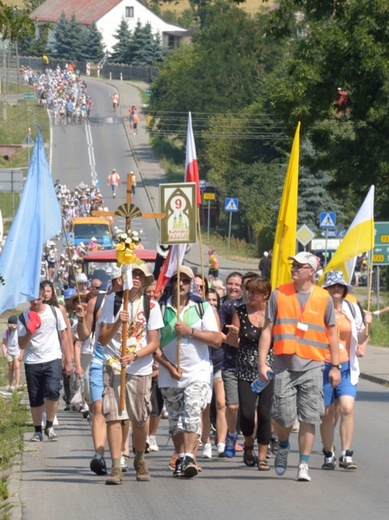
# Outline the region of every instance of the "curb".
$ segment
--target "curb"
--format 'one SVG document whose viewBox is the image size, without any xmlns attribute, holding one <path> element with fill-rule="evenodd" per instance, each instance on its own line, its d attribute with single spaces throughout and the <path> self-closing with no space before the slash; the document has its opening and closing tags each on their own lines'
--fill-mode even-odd
<svg viewBox="0 0 389 520">
<path fill-rule="evenodd" d="M 362 379 L 370 381 L 370 382 L 382 385 L 389 385 L 389 381 L 386 379 L 378 377 L 373 375 L 362 373 L 360 373 L 359 377 Z"/>
</svg>

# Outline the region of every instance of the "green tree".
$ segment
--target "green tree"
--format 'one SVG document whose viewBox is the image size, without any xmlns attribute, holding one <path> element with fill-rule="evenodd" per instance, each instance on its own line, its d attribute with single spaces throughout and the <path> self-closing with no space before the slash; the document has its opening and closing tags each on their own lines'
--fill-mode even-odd
<svg viewBox="0 0 389 520">
<path fill-rule="evenodd" d="M 302 132 L 308 133 L 316 152 L 316 159 L 311 166 L 317 171 L 329 171 L 333 177 L 332 188 L 337 191 L 346 190 L 351 186 L 355 193 L 354 202 L 358 208 L 372 183 L 378 186 L 375 206 L 376 214 L 381 218 L 389 218 L 389 185 L 387 181 L 389 174 L 389 145 L 387 137 L 389 133 L 389 53 L 387 31 L 389 24 L 389 13 L 387 0 L 374 0 L 324 1 L 319 3 L 312 0 L 287 0 L 280 3 L 280 10 L 271 15 L 267 34 L 288 40 L 290 51 L 269 85 L 274 109 L 292 132 L 298 120 L 302 122 Z M 341 118 L 334 108 L 338 86 L 347 90 L 350 107 Z"/>
<path fill-rule="evenodd" d="M 146 66 L 154 65 L 158 62 L 162 61 L 162 49 L 160 37 L 159 35 L 154 35 L 150 24 L 146 23 L 143 27 L 139 21 L 138 22 L 131 36 L 131 40 L 129 52 L 130 63 L 133 65 Z"/>
<path fill-rule="evenodd" d="M 80 47 L 78 55 L 78 59 L 89 61 L 98 62 L 103 58 L 104 54 L 103 38 L 101 33 L 98 29 L 95 22 L 93 22 L 90 27 L 84 29 L 81 34 L 80 41 Z"/>
<path fill-rule="evenodd" d="M 80 47 L 80 37 L 81 33 L 80 28 L 76 21 L 74 13 L 72 15 L 70 21 L 66 19 L 66 14 L 62 12 L 58 23 L 56 26 L 54 34 L 55 39 L 54 50 L 55 57 L 70 60 L 77 59 Z"/>
<path fill-rule="evenodd" d="M 122 63 L 122 64 L 130 62 L 129 55 L 131 43 L 131 31 L 129 30 L 127 22 L 124 17 L 121 20 L 120 24 L 114 35 L 114 37 L 117 41 L 113 47 L 110 60 L 116 63 Z"/>
</svg>

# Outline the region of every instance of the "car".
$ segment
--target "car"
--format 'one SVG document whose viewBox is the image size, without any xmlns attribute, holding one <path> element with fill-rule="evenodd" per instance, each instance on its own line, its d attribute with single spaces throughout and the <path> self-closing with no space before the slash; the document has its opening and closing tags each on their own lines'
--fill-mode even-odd
<svg viewBox="0 0 389 520">
<path fill-rule="evenodd" d="M 110 280 L 113 267 L 116 265 L 116 249 L 111 249 L 109 250 L 102 250 L 89 252 L 83 259 L 82 268 L 86 275 L 89 281 L 95 278 L 102 280 L 102 285 L 105 289 Z M 154 265 L 157 255 L 157 250 L 141 249 L 134 251 L 140 260 L 142 260 L 148 264 L 150 273 L 152 273 L 154 269 Z"/>
<path fill-rule="evenodd" d="M 75 246 L 82 244 L 88 245 L 92 238 L 96 238 L 96 242 L 99 244 L 100 248 L 109 249 L 113 247 L 111 226 L 108 220 L 104 217 L 75 217 L 72 222 L 70 238 Z"/>
</svg>

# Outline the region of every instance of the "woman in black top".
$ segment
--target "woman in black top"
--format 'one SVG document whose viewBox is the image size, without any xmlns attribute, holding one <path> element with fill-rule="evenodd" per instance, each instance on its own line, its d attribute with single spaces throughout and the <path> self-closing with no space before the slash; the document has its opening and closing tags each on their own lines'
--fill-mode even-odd
<svg viewBox="0 0 389 520">
<path fill-rule="evenodd" d="M 228 344 L 237 347 L 236 374 L 238 381 L 238 386 L 240 417 L 240 427 L 245 439 L 243 460 L 248 467 L 257 465 L 259 470 L 266 471 L 270 469 L 269 465 L 266 459 L 267 449 L 271 439 L 271 427 L 270 410 L 272 394 L 272 386 L 271 382 L 259 395 L 251 390 L 251 384 L 258 376 L 258 344 L 265 318 L 265 311 L 271 288 L 269 280 L 262 277 L 248 279 L 245 286 L 249 303 L 240 305 L 235 313 L 227 336 Z M 254 451 L 255 413 L 257 410 L 257 427 L 258 457 Z M 268 363 L 271 367 L 272 360 L 268 359 Z"/>
</svg>

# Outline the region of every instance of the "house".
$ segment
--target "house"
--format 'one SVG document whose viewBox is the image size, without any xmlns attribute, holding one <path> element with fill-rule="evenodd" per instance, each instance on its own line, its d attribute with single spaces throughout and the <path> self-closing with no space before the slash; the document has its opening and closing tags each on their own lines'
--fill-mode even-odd
<svg viewBox="0 0 389 520">
<path fill-rule="evenodd" d="M 69 21 L 74 12 L 76 23 L 89 26 L 95 21 L 97 26 L 103 37 L 103 44 L 109 53 L 117 41 L 114 36 L 124 16 L 129 28 L 132 32 L 139 21 L 143 27 L 149 22 L 153 33 L 160 33 L 163 47 L 177 46 L 186 41 L 190 41 L 191 31 L 173 24 L 166 22 L 137 0 L 48 0 L 30 13 L 30 18 L 39 22 L 47 22 L 54 24 L 58 22 L 63 11 Z"/>
</svg>

